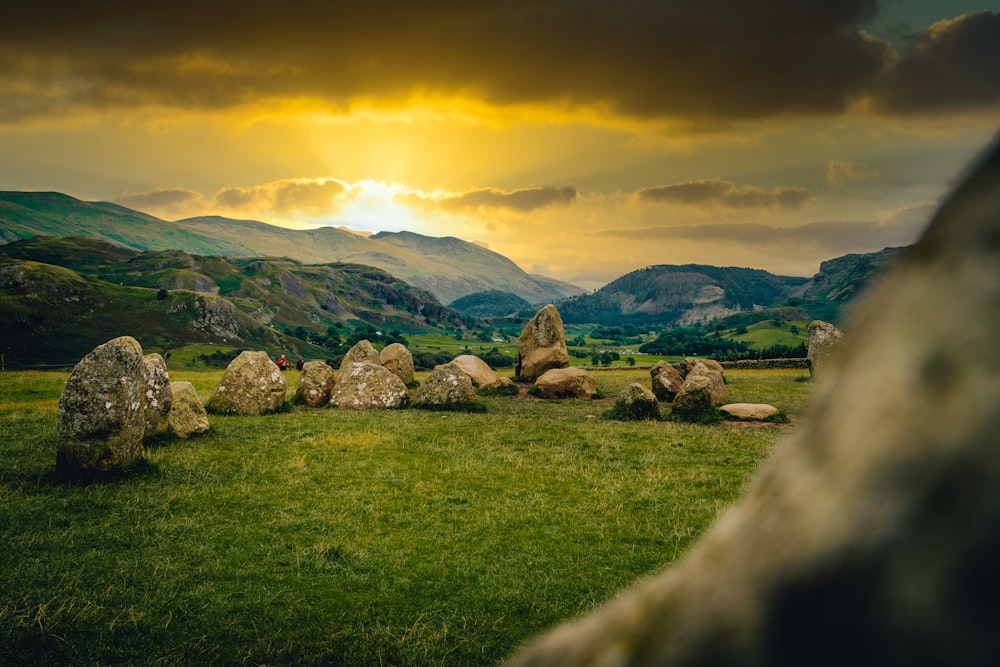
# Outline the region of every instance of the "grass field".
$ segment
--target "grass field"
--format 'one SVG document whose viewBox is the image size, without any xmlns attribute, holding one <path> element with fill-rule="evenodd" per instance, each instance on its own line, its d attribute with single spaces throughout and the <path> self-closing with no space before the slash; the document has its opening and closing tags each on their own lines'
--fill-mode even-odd
<svg viewBox="0 0 1000 667">
<path fill-rule="evenodd" d="M 211 417 L 211 433 L 192 441 L 166 440 L 148 447 L 148 464 L 125 478 L 84 485 L 60 483 L 54 475 L 57 402 L 67 373 L 0 373 L 0 664 L 492 665 L 545 628 L 588 611 L 634 581 L 680 556 L 738 494 L 778 439 L 795 427 L 811 388 L 802 371 L 728 371 L 731 401 L 771 402 L 792 416 L 792 424 L 751 428 L 726 423 L 708 426 L 663 422 L 621 423 L 600 418 L 611 402 L 551 401 L 505 397 L 486 398 L 488 413 L 468 414 L 417 411 L 361 412 L 303 408 L 264 417 Z M 647 371 L 612 370 L 594 374 L 604 395 L 615 396 L 628 382 L 649 380 Z M 193 382 L 205 401 L 222 372 L 178 371 L 170 377 Z M 294 388 L 297 373 L 285 374 Z"/>
</svg>

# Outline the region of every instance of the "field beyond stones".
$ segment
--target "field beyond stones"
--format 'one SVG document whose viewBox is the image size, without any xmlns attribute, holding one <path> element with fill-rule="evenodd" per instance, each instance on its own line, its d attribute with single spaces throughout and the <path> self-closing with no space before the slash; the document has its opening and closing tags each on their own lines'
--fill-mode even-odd
<svg viewBox="0 0 1000 667">
<path fill-rule="evenodd" d="M 83 485 L 60 482 L 55 476 L 56 404 L 69 373 L 5 371 L 0 378 L 0 664 L 194 664 L 483 665 L 503 660 L 520 644 L 561 621 L 583 614 L 640 578 L 680 557 L 731 503 L 775 445 L 801 418 L 812 386 L 804 370 L 726 371 L 731 402 L 767 402 L 785 411 L 792 423 L 691 425 L 672 422 L 618 422 L 601 418 L 621 389 L 634 380 L 650 386 L 647 369 L 594 372 L 605 401 L 543 401 L 532 398 L 487 397 L 485 414 L 293 408 L 290 412 L 259 417 L 211 417 L 211 433 L 189 441 L 166 439 L 147 446 L 147 464 L 129 476 Z M 171 379 L 192 381 L 205 402 L 223 372 L 171 372 Z M 291 395 L 298 373 L 287 372 Z"/>
</svg>

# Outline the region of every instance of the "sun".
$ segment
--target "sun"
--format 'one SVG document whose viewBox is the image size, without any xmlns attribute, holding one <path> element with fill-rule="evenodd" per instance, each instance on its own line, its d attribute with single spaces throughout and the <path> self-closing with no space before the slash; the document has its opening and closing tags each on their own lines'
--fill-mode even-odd
<svg viewBox="0 0 1000 667">
<path fill-rule="evenodd" d="M 391 184 L 384 181 L 364 180 L 353 183 L 342 196 L 345 202 L 337 213 L 337 223 L 354 229 L 370 231 L 395 231 L 408 230 L 420 226 L 420 222 L 411 209 L 395 200 L 396 196 L 410 191 L 406 186 L 399 184 Z"/>
</svg>

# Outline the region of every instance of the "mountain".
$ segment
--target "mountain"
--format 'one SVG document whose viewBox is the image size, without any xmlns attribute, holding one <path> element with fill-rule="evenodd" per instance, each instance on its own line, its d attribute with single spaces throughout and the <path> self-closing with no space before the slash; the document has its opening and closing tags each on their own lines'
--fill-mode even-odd
<svg viewBox="0 0 1000 667">
<path fill-rule="evenodd" d="M 832 322 L 842 318 L 844 306 L 853 301 L 863 294 L 872 283 L 901 257 L 906 248 L 898 247 L 888 247 L 876 252 L 849 254 L 822 262 L 818 273 L 793 293 L 789 305 L 798 305 L 819 314 L 815 316 Z"/>
<path fill-rule="evenodd" d="M 589 322 L 612 325 L 626 323 L 667 326 L 705 321 L 743 311 L 776 305 L 785 299 L 793 289 L 806 283 L 808 279 L 780 276 L 756 269 L 689 264 L 685 265 L 657 265 L 634 271 L 610 283 L 593 293 L 569 298 L 556 304 L 565 323 L 582 323 Z"/>
<path fill-rule="evenodd" d="M 194 255 L 178 250 L 137 252 L 91 238 L 38 236 L 0 246 L 0 346 L 8 366 L 21 362 L 73 363 L 100 343 L 119 335 L 133 335 L 147 350 L 160 351 L 188 343 L 207 342 L 274 351 L 334 355 L 331 349 L 353 330 L 421 332 L 434 325 L 457 326 L 463 323 L 460 314 L 441 305 L 432 294 L 403 282 L 375 267 L 348 263 L 306 264 L 286 258 L 233 258 Z M 326 345 L 327 349 L 307 344 L 307 340 Z"/>
<path fill-rule="evenodd" d="M 179 250 L 194 254 L 230 257 L 285 257 L 305 263 L 340 262 L 362 264 L 383 269 L 399 279 L 432 292 L 444 304 L 464 295 L 491 289 L 510 291 L 533 303 L 551 302 L 581 291 L 564 283 L 531 276 L 503 256 L 474 244 L 450 237 L 439 239 L 406 232 L 382 234 L 369 238 L 341 229 L 326 227 L 308 230 L 293 230 L 252 220 L 237 220 L 216 216 L 205 216 L 170 222 L 111 203 L 85 202 L 60 193 L 42 192 L 0 192 L 0 241 L 9 242 L 37 235 L 93 237 L 135 250 Z"/>
</svg>

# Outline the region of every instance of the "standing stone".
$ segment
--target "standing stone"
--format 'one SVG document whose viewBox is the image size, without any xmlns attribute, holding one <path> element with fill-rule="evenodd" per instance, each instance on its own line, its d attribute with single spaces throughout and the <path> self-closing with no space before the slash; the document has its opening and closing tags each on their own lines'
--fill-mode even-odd
<svg viewBox="0 0 1000 667">
<path fill-rule="evenodd" d="M 408 401 L 407 389 L 401 379 L 380 364 L 355 362 L 350 364 L 339 372 L 330 399 L 330 405 L 339 408 L 362 409 L 395 409 L 405 407 Z"/>
<path fill-rule="evenodd" d="M 78 363 L 71 374 L 59 399 L 57 430 L 58 435 L 57 468 L 62 472 L 70 475 L 99 473 L 129 467 L 145 457 L 145 451 L 142 443 L 146 428 L 143 402 L 146 379 L 142 348 L 133 337 L 123 336 L 99 345 Z"/>
<path fill-rule="evenodd" d="M 667 403 L 671 403 L 683 384 L 683 379 L 677 369 L 668 362 L 661 360 L 650 369 L 652 392 L 658 400 Z"/>
<path fill-rule="evenodd" d="M 381 366 L 380 354 L 368 340 L 361 340 L 349 349 L 341 361 L 339 372 L 343 372 L 346 367 L 353 363 L 373 363 Z"/>
<path fill-rule="evenodd" d="M 566 398 L 591 399 L 596 393 L 596 382 L 592 376 L 583 369 L 572 367 L 547 370 L 535 381 L 534 386 L 544 398 Z"/>
<path fill-rule="evenodd" d="M 659 419 L 660 415 L 659 406 L 657 398 L 652 392 L 638 383 L 632 383 L 623 389 L 616 400 L 615 407 L 612 411 L 614 417 L 621 420 Z"/>
<path fill-rule="evenodd" d="M 172 381 L 170 385 L 172 396 L 172 405 L 168 417 L 168 426 L 170 431 L 179 438 L 186 439 L 205 433 L 210 428 L 208 416 L 192 383 L 184 381 Z"/>
<path fill-rule="evenodd" d="M 415 407 L 429 409 L 468 408 L 481 403 L 473 385 L 472 379 L 455 361 L 436 366 L 430 374 L 421 384 L 416 393 L 414 400 Z"/>
<path fill-rule="evenodd" d="M 304 363 L 294 398 L 294 402 L 307 405 L 311 407 L 321 407 L 329 404 L 331 392 L 335 383 L 335 375 L 333 369 L 323 361 L 312 360 Z"/>
<path fill-rule="evenodd" d="M 381 364 L 402 380 L 405 385 L 410 386 L 414 380 L 414 364 L 412 355 L 406 346 L 399 343 L 391 343 L 382 350 L 379 355 L 379 359 Z"/>
<path fill-rule="evenodd" d="M 172 395 L 169 375 L 163 357 L 157 353 L 152 353 L 144 356 L 143 360 L 146 380 L 144 395 L 145 413 L 145 438 L 168 432 L 168 418 L 172 403 Z"/>
<path fill-rule="evenodd" d="M 807 356 L 811 376 L 817 374 L 819 369 L 827 364 L 831 355 L 838 346 L 843 334 L 835 325 L 819 320 L 814 320 L 808 325 L 809 335 Z"/>
<path fill-rule="evenodd" d="M 812 665 L 947 665 L 951 667 L 991 667 L 1000 663 L 1000 606 L 997 602 L 1000 522 L 1000 345 L 1000 147 L 996 146 L 979 167 L 944 203 L 924 235 L 867 294 L 852 315 L 851 334 L 819 379 L 804 426 L 779 445 L 740 499 L 675 565 L 615 598 L 601 610 L 552 633 L 516 657 L 512 665 L 558 667 L 593 665 L 707 665 L 737 667 Z"/>
<path fill-rule="evenodd" d="M 702 364 L 710 370 L 716 371 L 722 375 L 724 382 L 724 369 L 720 362 L 709 358 L 693 357 L 688 357 L 677 364 L 676 368 L 682 378 L 686 378 L 696 364 Z"/>
<path fill-rule="evenodd" d="M 451 363 L 459 367 L 463 372 L 469 376 L 474 386 L 488 388 L 499 386 L 499 379 L 497 375 L 484 360 L 474 355 L 461 355 L 454 358 Z"/>
<path fill-rule="evenodd" d="M 708 378 L 711 384 L 711 396 L 713 405 L 721 405 L 728 402 L 728 391 L 724 381 L 722 373 L 698 361 L 690 368 L 686 376 L 685 382 L 689 379 L 696 376 L 702 376 Z"/>
<path fill-rule="evenodd" d="M 518 341 L 518 367 L 515 373 L 527 381 L 534 381 L 547 371 L 551 369 L 565 368 L 569 366 L 569 356 L 566 344 L 564 326 L 558 311 L 551 303 L 537 312 L 524 328 Z"/>
<path fill-rule="evenodd" d="M 279 368 L 269 357 L 266 351 L 243 351 L 229 365 L 219 385 L 205 406 L 208 411 L 218 414 L 259 415 L 275 411 L 284 404 L 286 396 L 286 381 Z"/>
</svg>

